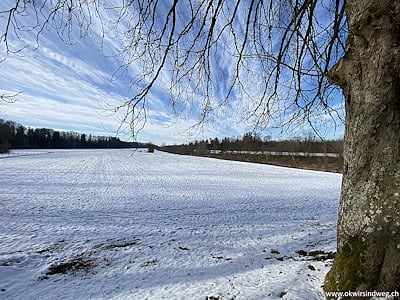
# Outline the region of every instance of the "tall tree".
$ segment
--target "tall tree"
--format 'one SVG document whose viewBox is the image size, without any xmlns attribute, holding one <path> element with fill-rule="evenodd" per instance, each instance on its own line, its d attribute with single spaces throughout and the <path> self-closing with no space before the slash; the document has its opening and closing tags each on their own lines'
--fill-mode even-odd
<svg viewBox="0 0 400 300">
<path fill-rule="evenodd" d="M 400 290 L 400 76 L 400 1 L 365 1 L 347 0 L 346 11 L 349 27 L 349 36 L 347 40 L 346 53 L 331 71 L 330 78 L 343 89 L 346 103 L 346 127 L 344 151 L 345 161 L 338 229 L 338 251 L 333 268 L 327 276 L 326 282 L 328 289 L 361 289 Z"/>
<path fill-rule="evenodd" d="M 264 127 L 278 119 L 282 125 L 295 126 L 304 123 L 316 129 L 316 120 L 326 120 L 326 115 L 335 115 L 334 121 L 341 117 L 337 86 L 344 92 L 346 125 L 344 158 L 345 164 L 338 227 L 338 249 L 334 264 L 326 279 L 326 290 L 384 289 L 388 290 L 400 289 L 400 102 L 399 59 L 400 1 L 376 0 L 234 0 L 187 0 L 135 0 L 131 1 L 51 0 L 38 1 L 16 0 L 14 5 L 2 13 L 6 20 L 2 38 L 5 48 L 9 52 L 21 51 L 24 40 L 21 30 L 30 29 L 38 36 L 51 27 L 67 42 L 82 36 L 109 38 L 108 24 L 113 24 L 112 36 L 122 42 L 120 56 L 126 63 L 120 70 L 132 67 L 143 70 L 132 81 L 133 96 L 117 107 L 126 111 L 124 122 L 129 122 L 133 130 L 142 127 L 147 116 L 146 109 L 150 91 L 165 86 L 165 77 L 169 82 L 171 105 L 178 112 L 197 105 L 200 124 L 219 115 L 221 108 L 241 107 L 245 119 L 252 120 L 255 127 Z M 26 28 L 23 21 L 32 16 L 34 21 Z M 20 39 L 16 46 L 11 45 L 12 34 Z"/>
</svg>

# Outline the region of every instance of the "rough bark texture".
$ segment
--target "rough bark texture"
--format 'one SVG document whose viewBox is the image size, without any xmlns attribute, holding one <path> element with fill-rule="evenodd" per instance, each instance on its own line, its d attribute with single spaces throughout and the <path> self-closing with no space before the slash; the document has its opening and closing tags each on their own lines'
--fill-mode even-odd
<svg viewBox="0 0 400 300">
<path fill-rule="evenodd" d="M 344 171 L 338 229 L 338 249 L 334 264 L 325 281 L 325 290 L 330 291 L 364 291 L 369 290 L 400 291 L 400 1 L 364 0 L 347 0 L 346 11 L 350 29 L 345 55 L 331 71 L 330 80 L 340 85 L 343 89 L 346 101 L 346 125 L 344 159 Z"/>
</svg>

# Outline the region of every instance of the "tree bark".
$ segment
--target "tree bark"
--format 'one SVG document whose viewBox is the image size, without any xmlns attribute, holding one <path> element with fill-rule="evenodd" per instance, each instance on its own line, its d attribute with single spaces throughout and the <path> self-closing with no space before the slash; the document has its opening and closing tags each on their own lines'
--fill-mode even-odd
<svg viewBox="0 0 400 300">
<path fill-rule="evenodd" d="M 369 290 L 400 291 L 400 0 L 346 0 L 346 12 L 349 25 L 346 54 L 333 68 L 328 77 L 331 81 L 341 86 L 344 92 L 346 104 L 346 122 L 344 158 L 344 169 L 338 227 L 338 246 L 335 261 L 325 280 L 325 291 L 365 291 Z"/>
</svg>

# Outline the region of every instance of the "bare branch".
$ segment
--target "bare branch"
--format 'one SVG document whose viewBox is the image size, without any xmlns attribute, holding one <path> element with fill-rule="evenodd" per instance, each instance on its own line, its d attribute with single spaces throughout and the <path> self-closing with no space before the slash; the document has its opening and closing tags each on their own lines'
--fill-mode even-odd
<svg viewBox="0 0 400 300">
<path fill-rule="evenodd" d="M 6 103 L 15 103 L 17 100 L 19 95 L 23 93 L 21 90 L 20 92 L 19 92 L 12 94 L 0 94 L 0 101 L 2 101 Z"/>
<path fill-rule="evenodd" d="M 21 33 L 27 30 L 35 33 L 38 46 L 40 36 L 47 30 L 54 30 L 62 40 L 71 44 L 78 39 L 90 36 L 93 28 L 99 34 L 92 34 L 102 42 L 106 39 L 114 39 L 120 43 L 121 49 L 117 54 L 123 62 L 113 76 L 129 79 L 133 97 L 120 103 L 114 110 L 124 110 L 125 114 L 121 124 L 129 123 L 132 131 L 143 126 L 148 117 L 146 112 L 152 91 L 169 90 L 171 107 L 177 114 L 189 109 L 198 115 L 198 125 L 218 116 L 226 106 L 240 110 L 244 120 L 252 121 L 255 127 L 267 127 L 275 114 L 282 115 L 275 118 L 284 118 L 282 125 L 290 125 L 308 119 L 311 124 L 320 114 L 331 115 L 335 123 L 341 113 L 335 113 L 337 101 L 332 96 L 337 90 L 327 81 L 327 74 L 338 58 L 344 51 L 347 23 L 344 11 L 345 1 L 297 0 L 286 1 L 272 0 L 201 1 L 197 0 L 181 1 L 138 0 L 121 2 L 85 0 L 46 0 L 40 1 L 16 0 L 14 5 L 1 13 L 7 20 L 1 36 L 7 52 L 20 51 L 26 46 Z M 129 77 L 131 67 L 142 70 L 134 77 Z M 16 48 L 9 43 L 16 40 L 20 41 Z M 31 20 L 28 27 L 23 23 L 29 16 Z"/>
</svg>

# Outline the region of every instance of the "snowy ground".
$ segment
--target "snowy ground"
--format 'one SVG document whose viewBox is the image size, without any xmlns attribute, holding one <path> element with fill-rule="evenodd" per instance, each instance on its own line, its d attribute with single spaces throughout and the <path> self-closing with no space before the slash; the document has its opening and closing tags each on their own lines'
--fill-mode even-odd
<svg viewBox="0 0 400 300">
<path fill-rule="evenodd" d="M 130 150 L 73 150 L 0 159 L 0 299 L 205 299 L 212 296 L 223 299 L 323 299 L 322 280 L 329 268 L 330 260 L 316 261 L 310 256 L 299 255 L 296 251 L 335 251 L 335 230 L 341 175 L 336 174 L 161 153 L 134 153 Z"/>
</svg>

